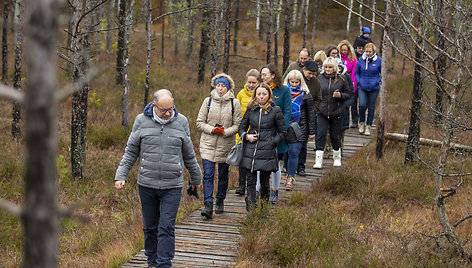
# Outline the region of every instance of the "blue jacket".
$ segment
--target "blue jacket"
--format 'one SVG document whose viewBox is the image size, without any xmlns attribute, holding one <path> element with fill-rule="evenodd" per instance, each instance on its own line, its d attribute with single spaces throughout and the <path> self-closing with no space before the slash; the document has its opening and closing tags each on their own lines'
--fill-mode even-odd
<svg viewBox="0 0 472 268">
<path fill-rule="evenodd" d="M 277 88 L 272 89 L 273 95 L 273 101 L 274 101 L 276 105 L 280 107 L 284 117 L 286 129 L 288 129 L 290 122 L 291 117 L 292 109 L 291 95 L 289 87 L 285 85 L 281 85 L 280 87 L 275 87 Z M 288 146 L 285 141 L 282 141 L 277 147 L 277 151 L 279 155 L 288 151 Z"/>
<path fill-rule="evenodd" d="M 361 89 L 365 91 L 372 91 L 379 90 L 380 86 L 381 76 L 380 77 L 381 69 L 382 59 L 375 54 L 369 58 L 364 53 L 358 62 L 356 67 L 355 76 L 357 83 L 357 89 Z"/>
</svg>

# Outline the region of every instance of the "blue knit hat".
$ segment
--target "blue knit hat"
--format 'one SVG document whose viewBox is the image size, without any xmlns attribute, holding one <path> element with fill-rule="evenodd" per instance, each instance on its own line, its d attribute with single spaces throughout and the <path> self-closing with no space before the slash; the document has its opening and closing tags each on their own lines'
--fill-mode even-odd
<svg viewBox="0 0 472 268">
<path fill-rule="evenodd" d="M 363 34 L 371 34 L 371 31 L 369 27 L 362 27 Z"/>
<path fill-rule="evenodd" d="M 219 83 L 223 83 L 226 86 L 227 90 L 230 90 L 230 84 L 228 80 L 224 77 L 220 77 L 216 79 L 215 82 L 215 88 Z"/>
</svg>

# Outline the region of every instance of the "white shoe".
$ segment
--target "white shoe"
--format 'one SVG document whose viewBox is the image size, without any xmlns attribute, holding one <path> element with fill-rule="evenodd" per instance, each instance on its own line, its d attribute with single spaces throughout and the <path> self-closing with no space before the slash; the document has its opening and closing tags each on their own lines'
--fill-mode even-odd
<svg viewBox="0 0 472 268">
<path fill-rule="evenodd" d="M 322 150 L 318 150 L 314 153 L 316 153 L 315 158 L 315 165 L 314 163 L 313 168 L 317 169 L 321 169 L 322 165 L 324 151 Z"/>
<path fill-rule="evenodd" d="M 371 135 L 370 128 L 369 124 L 368 126 L 367 124 L 365 127 L 364 135 Z"/>
<path fill-rule="evenodd" d="M 363 134 L 365 130 L 365 124 L 364 122 L 360 122 L 358 125 L 360 135 L 361 134 Z"/>
<path fill-rule="evenodd" d="M 333 166 L 338 167 L 342 166 L 341 165 L 341 149 L 339 149 L 336 151 L 333 150 L 333 157 L 334 163 L 333 161 Z"/>
</svg>

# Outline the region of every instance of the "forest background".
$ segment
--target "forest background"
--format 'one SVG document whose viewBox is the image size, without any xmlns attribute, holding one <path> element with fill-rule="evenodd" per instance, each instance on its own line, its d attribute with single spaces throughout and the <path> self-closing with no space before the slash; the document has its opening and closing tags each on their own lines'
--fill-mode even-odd
<svg viewBox="0 0 472 268">
<path fill-rule="evenodd" d="M 156 19 L 151 26 L 152 49 L 149 82 L 146 73 L 147 54 L 146 9 L 143 1 L 91 1 L 99 6 L 90 16 L 94 29 L 88 39 L 91 55 L 87 62 L 97 72 L 88 83 L 86 93 L 86 158 L 78 175 L 74 173 L 71 136 L 74 97 L 65 98 L 59 105 L 57 130 L 58 150 L 56 159 L 57 173 L 57 200 L 60 205 L 74 207 L 74 214 L 82 217 L 62 218 L 58 257 L 59 267 L 118 267 L 143 248 L 142 222 L 136 183 L 136 167 L 130 173 L 129 182 L 123 191 L 115 191 L 113 185 L 114 174 L 123 152 L 133 119 L 142 111 L 146 85 L 150 94 L 160 88 L 169 88 L 174 94 L 177 108 L 189 119 L 192 138 L 198 155 L 199 134 L 195 126 L 195 120 L 202 101 L 210 92 L 209 80 L 212 72 L 221 72 L 225 67 L 235 80 L 237 91 L 243 87 L 245 74 L 250 68 L 260 69 L 267 61 L 274 62 L 282 69 L 282 48 L 274 48 L 275 38 L 283 44 L 283 13 L 280 19 L 280 28 L 276 37 L 273 27 L 269 39 L 266 33 L 268 24 L 260 23 L 261 30 L 257 32 L 257 1 L 240 1 L 237 38 L 231 33 L 231 41 L 237 40 L 237 52 L 232 41 L 228 67 L 222 59 L 224 29 L 212 29 L 209 35 L 222 37 L 209 40 L 220 49 L 212 59 L 208 50 L 203 81 L 199 84 L 200 47 L 203 12 L 201 7 Z M 279 204 L 268 216 L 254 213 L 245 220 L 242 230 L 244 235 L 237 267 L 378 266 L 467 266 L 471 247 L 468 242 L 472 229 L 469 221 L 457 227 L 456 232 L 467 254 L 458 256 L 447 249 L 436 214 L 434 172 L 419 160 L 407 165 L 404 161 L 405 143 L 387 140 L 383 148 L 384 156 L 377 161 L 374 143 L 362 149 L 340 168 L 330 173 L 307 193 L 293 193 L 289 201 Z M 352 42 L 365 24 L 373 29 L 373 40 L 379 47 L 382 40 L 382 28 L 365 19 L 360 20 L 335 1 L 313 1 L 307 7 L 309 27 L 304 26 L 305 11 L 301 5 L 310 1 L 292 1 L 290 27 L 290 59 L 295 60 L 305 41 L 307 47 L 316 51 L 338 43 L 345 38 Z M 18 205 L 23 204 L 25 182 L 23 120 L 15 139 L 11 137 L 13 102 L 1 99 L 0 142 L 0 197 Z M 415 65 L 390 49 L 385 108 L 385 131 L 408 134 Z M 21 220 L 0 209 L 0 267 L 18 267 L 22 262 L 24 239 Z M 60 16 L 61 30 L 58 46 L 59 85 L 63 88 L 76 78 L 71 70 L 73 64 L 68 42 L 69 23 L 74 16 L 66 3 Z M 454 199 L 448 199 L 451 222 L 456 222 L 472 212 L 470 182 L 464 180 Z M 121 21 L 127 21 L 129 48 L 126 64 L 120 70 L 128 68 L 124 81 L 117 81 L 117 55 L 124 44 L 118 41 L 120 16 L 120 3 L 127 3 L 130 11 Z M 3 84 L 14 85 L 14 48 L 18 41 L 13 33 L 7 39 L 6 68 Z M 152 19 L 184 7 L 188 1 L 153 1 Z M 425 113 L 420 136 L 441 141 L 443 135 L 433 123 L 435 114 Z M 457 152 L 453 158 L 452 166 L 463 173 L 470 173 L 470 155 Z M 201 202 L 183 195 L 178 221 L 201 206 Z M 372 19 L 372 5 L 381 12 L 385 10 L 385 2 L 374 0 L 365 5 L 361 12 L 365 18 Z M 421 160 L 433 162 L 440 152 L 438 148 L 425 146 L 421 153 Z M 195 26 L 193 48 L 188 51 L 187 34 L 192 30 L 187 26 Z M 455 141 L 464 144 L 472 144 L 471 135 L 460 134 Z M 235 186 L 237 169 L 232 168 L 230 188 Z M 433 95 L 436 88 L 426 81 L 425 92 Z M 130 122 L 123 118 L 123 98 L 128 98 L 126 117 Z M 315 29 L 313 48 L 310 41 L 313 24 Z M 27 79 L 29 70 L 24 70 L 20 83 Z M 232 1 L 231 19 L 235 16 L 235 1 Z M 470 101 L 470 91 L 463 98 Z M 74 5 L 88 2 L 70 1 Z M 193 14 L 194 22 L 187 23 Z M 195 7 L 200 3 L 190 1 Z"/>
</svg>

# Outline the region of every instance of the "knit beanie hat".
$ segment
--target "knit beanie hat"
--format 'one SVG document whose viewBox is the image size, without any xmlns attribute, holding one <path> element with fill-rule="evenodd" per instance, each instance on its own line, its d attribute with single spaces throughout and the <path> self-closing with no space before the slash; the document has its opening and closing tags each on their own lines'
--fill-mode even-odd
<svg viewBox="0 0 472 268">
<path fill-rule="evenodd" d="M 226 86 L 227 90 L 230 90 L 230 84 L 228 80 L 224 77 L 220 77 L 216 79 L 215 82 L 215 88 L 219 83 L 223 83 Z"/>
<path fill-rule="evenodd" d="M 371 31 L 369 27 L 362 27 L 362 30 L 363 34 L 371 34 Z"/>
</svg>

